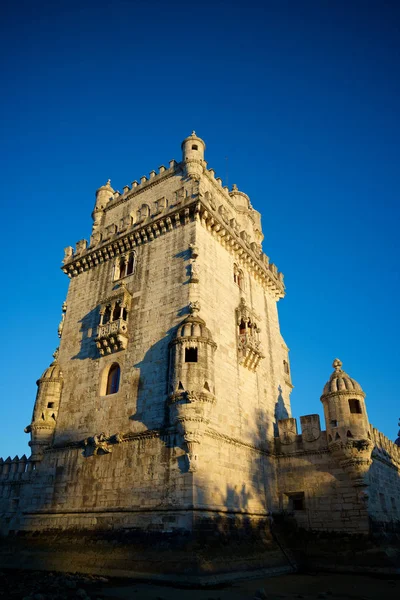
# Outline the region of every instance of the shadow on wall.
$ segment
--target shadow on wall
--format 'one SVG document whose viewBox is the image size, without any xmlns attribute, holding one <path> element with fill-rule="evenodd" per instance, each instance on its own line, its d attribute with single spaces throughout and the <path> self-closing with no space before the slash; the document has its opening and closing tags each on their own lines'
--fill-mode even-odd
<svg viewBox="0 0 400 600">
<path fill-rule="evenodd" d="M 274 436 L 277 437 L 278 435 L 278 427 L 277 422 L 281 419 L 285 419 L 289 417 L 289 414 L 285 405 L 284 400 L 282 394 L 282 390 L 281 386 L 278 386 L 278 395 L 277 400 L 275 404 L 275 409 L 274 414 L 275 418 L 274 427 Z"/>
<path fill-rule="evenodd" d="M 80 323 L 81 324 L 80 331 L 82 333 L 81 346 L 79 353 L 72 357 L 72 360 L 83 360 L 88 358 L 95 359 L 99 356 L 95 341 L 95 340 L 100 319 L 100 308 L 97 306 L 84 316 Z"/>
</svg>

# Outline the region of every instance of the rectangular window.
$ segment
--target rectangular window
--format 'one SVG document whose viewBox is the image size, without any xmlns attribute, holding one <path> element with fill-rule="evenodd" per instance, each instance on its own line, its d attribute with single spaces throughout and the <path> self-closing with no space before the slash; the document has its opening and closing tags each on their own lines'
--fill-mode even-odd
<svg viewBox="0 0 400 600">
<path fill-rule="evenodd" d="M 361 404 L 359 400 L 357 399 L 349 399 L 349 401 L 350 413 L 355 414 L 360 414 L 362 413 Z"/>
<path fill-rule="evenodd" d="M 296 492 L 298 493 L 293 493 L 287 494 L 287 495 L 289 499 L 289 510 L 294 511 L 300 511 L 305 510 L 305 501 L 304 492 Z"/>
<path fill-rule="evenodd" d="M 198 349 L 196 348 L 185 348 L 185 362 L 198 362 Z"/>
<path fill-rule="evenodd" d="M 333 427 L 337 427 L 338 425 L 338 421 L 336 420 L 331 420 L 330 422 L 330 426 Z"/>
<path fill-rule="evenodd" d="M 54 402 L 48 402 L 47 407 L 48 408 L 54 408 Z"/>
</svg>

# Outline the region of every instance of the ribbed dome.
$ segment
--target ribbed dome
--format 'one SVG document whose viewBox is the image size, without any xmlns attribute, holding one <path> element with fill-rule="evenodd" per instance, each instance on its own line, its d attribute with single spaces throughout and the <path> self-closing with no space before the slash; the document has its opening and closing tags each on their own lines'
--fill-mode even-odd
<svg viewBox="0 0 400 600">
<path fill-rule="evenodd" d="M 178 329 L 177 336 L 178 338 L 189 337 L 199 337 L 208 339 L 212 341 L 212 336 L 210 331 L 206 326 L 205 321 L 198 316 L 194 314 L 190 314 L 181 324 Z"/>
<path fill-rule="evenodd" d="M 345 372 L 341 369 L 342 363 L 339 359 L 335 359 L 333 362 L 334 371 L 331 376 L 329 380 L 324 387 L 322 396 L 329 394 L 341 392 L 344 391 L 355 392 L 359 394 L 365 395 L 360 385 Z"/>
<path fill-rule="evenodd" d="M 56 359 L 44 372 L 39 380 L 39 381 L 48 380 L 57 380 L 62 378 L 62 374 L 59 363 L 58 363 Z"/>
<path fill-rule="evenodd" d="M 106 183 L 97 190 L 96 193 L 97 194 L 102 191 L 104 191 L 108 193 L 110 193 L 110 197 L 114 192 L 114 190 L 111 185 L 111 180 L 109 179 Z"/>
</svg>

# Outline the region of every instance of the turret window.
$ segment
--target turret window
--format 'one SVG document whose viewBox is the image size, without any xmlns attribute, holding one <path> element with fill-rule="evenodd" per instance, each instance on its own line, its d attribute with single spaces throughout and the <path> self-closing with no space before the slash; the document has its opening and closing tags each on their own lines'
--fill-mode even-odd
<svg viewBox="0 0 400 600">
<path fill-rule="evenodd" d="M 114 394 L 118 392 L 120 383 L 120 368 L 118 364 L 114 363 L 111 367 L 108 374 L 106 390 L 106 395 Z"/>
<path fill-rule="evenodd" d="M 362 414 L 361 402 L 357 399 L 349 399 L 349 403 L 350 413 L 355 414 Z"/>
<path fill-rule="evenodd" d="M 190 362 L 195 363 L 193 362 L 198 362 L 198 349 L 196 348 L 185 348 L 185 362 Z"/>
<path fill-rule="evenodd" d="M 192 150 L 198 150 L 198 146 L 196 145 L 192 145 Z"/>
<path fill-rule="evenodd" d="M 48 402 L 47 407 L 48 408 L 54 408 L 54 402 Z"/>
</svg>

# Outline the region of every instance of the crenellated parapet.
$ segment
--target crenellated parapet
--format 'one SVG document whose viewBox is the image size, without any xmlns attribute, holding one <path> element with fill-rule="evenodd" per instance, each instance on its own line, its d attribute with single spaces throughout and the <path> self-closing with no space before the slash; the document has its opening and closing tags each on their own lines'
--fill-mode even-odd
<svg viewBox="0 0 400 600">
<path fill-rule="evenodd" d="M 386 463 L 396 468 L 400 471 L 400 447 L 377 429 L 371 425 L 371 429 L 370 430 L 373 447 L 372 456 L 373 458 Z"/>
<path fill-rule="evenodd" d="M 25 480 L 29 479 L 29 475 L 34 468 L 34 463 L 29 460 L 25 454 L 21 457 L 15 456 L 12 460 L 10 456 L 4 460 L 0 457 L 0 484 L 3 484 Z"/>
<path fill-rule="evenodd" d="M 193 133 L 182 144 L 182 159 L 181 163 L 171 160 L 168 168 L 162 166 L 136 181 L 123 187 L 123 193 L 114 190 L 109 181 L 97 191 L 95 208 L 93 212 L 93 228 L 89 244 L 85 239 L 78 241 L 75 248 L 67 246 L 62 269 L 70 278 L 84 271 L 95 267 L 99 264 L 148 242 L 196 219 L 226 248 L 233 253 L 238 261 L 278 299 L 283 297 L 285 292 L 283 275 L 261 250 L 262 236 L 260 214 L 252 207 L 248 196 L 234 185 L 230 191 L 207 165 L 204 159 L 204 142 Z M 156 187 L 161 184 L 162 193 L 157 195 Z M 113 210 L 125 204 L 123 212 Z M 167 186 L 163 185 L 169 178 L 174 178 Z M 150 195 L 145 193 L 154 187 Z"/>
<path fill-rule="evenodd" d="M 298 434 L 297 419 L 293 418 L 280 419 L 277 423 L 278 427 L 278 435 L 275 439 L 275 454 L 283 456 L 298 455 L 303 453 L 324 452 L 328 452 L 328 448 L 326 432 L 321 430 L 319 414 L 300 416 L 301 432 Z"/>
</svg>

